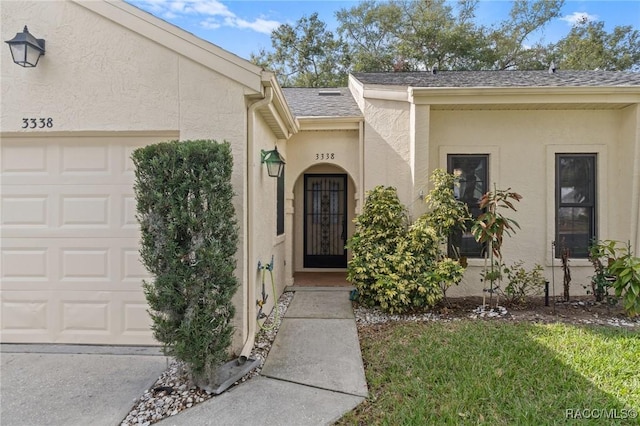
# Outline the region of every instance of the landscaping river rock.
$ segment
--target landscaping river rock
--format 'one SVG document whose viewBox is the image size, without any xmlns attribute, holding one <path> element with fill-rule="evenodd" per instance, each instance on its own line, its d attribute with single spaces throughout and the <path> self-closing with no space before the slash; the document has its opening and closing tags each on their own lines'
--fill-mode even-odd
<svg viewBox="0 0 640 426">
<path fill-rule="evenodd" d="M 629 318 L 622 315 L 618 309 L 586 300 L 578 300 L 567 302 L 558 302 L 551 306 L 545 306 L 539 302 L 523 307 L 508 308 L 501 306 L 490 308 L 481 304 L 481 299 L 475 298 L 450 299 L 445 307 L 440 307 L 430 311 L 398 315 L 387 314 L 376 308 L 368 308 L 354 303 L 354 313 L 358 328 L 398 321 L 420 322 L 474 320 L 499 321 L 527 321 L 543 323 L 564 322 L 579 324 L 634 328 L 640 328 L 640 318 Z M 182 362 L 174 361 L 169 363 L 167 369 L 154 384 L 135 403 L 131 411 L 122 422 L 120 426 L 147 426 L 189 408 L 216 396 L 192 385 Z M 294 292 L 285 292 L 278 301 L 278 317 L 273 310 L 265 322 L 265 328 L 258 332 L 251 357 L 260 361 L 259 366 L 236 382 L 234 386 L 259 375 L 279 329 L 283 317 L 293 297 Z"/>
</svg>

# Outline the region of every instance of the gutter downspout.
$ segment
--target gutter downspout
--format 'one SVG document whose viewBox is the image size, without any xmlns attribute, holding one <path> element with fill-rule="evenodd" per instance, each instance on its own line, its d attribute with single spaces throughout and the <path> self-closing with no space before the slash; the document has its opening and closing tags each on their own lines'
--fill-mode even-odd
<svg viewBox="0 0 640 426">
<path fill-rule="evenodd" d="M 253 205 L 253 197 L 255 193 L 254 164 L 255 162 L 255 142 L 254 138 L 255 118 L 256 111 L 260 108 L 273 102 L 273 89 L 270 87 L 265 87 L 265 97 L 251 104 L 248 108 L 247 133 L 247 158 L 246 162 L 247 170 L 247 186 L 245 191 L 247 215 L 246 223 L 245 225 L 247 238 L 245 242 L 247 249 L 246 265 L 247 273 L 247 296 L 246 303 L 244 307 L 247 317 L 247 336 L 238 361 L 240 365 L 244 364 L 249 357 L 253 348 L 255 342 L 256 328 L 256 312 L 255 305 L 256 297 L 255 293 L 256 263 L 254 263 L 255 255 L 255 250 L 251 240 L 254 222 L 253 217 L 254 212 Z"/>
</svg>

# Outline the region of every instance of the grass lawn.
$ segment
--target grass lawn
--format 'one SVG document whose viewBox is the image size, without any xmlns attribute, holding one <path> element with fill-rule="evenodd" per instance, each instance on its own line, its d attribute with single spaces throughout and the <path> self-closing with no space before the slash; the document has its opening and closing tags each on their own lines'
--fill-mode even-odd
<svg viewBox="0 0 640 426">
<path fill-rule="evenodd" d="M 640 411 L 640 332 L 614 328 L 581 326 L 566 324 L 545 324 L 463 320 L 451 322 L 400 323 L 368 328 L 361 332 L 361 343 L 370 395 L 369 399 L 339 421 L 338 425 L 423 425 L 427 424 L 474 425 L 534 425 L 577 424 L 581 425 L 640 424 L 640 420 L 628 418 Z M 582 414 L 582 419 L 566 418 L 573 413 Z"/>
</svg>

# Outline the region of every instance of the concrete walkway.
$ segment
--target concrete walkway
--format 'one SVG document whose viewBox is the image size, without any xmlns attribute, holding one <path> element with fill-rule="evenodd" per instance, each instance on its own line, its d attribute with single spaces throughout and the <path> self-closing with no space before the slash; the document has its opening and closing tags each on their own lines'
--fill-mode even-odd
<svg viewBox="0 0 640 426">
<path fill-rule="evenodd" d="M 353 312 L 349 298 L 349 288 L 301 288 L 293 288 L 295 295 L 287 311 L 260 376 L 232 388 L 220 395 L 157 423 L 162 426 L 179 425 L 236 425 L 240 426 L 263 425 L 290 425 L 294 426 L 331 424 L 363 401 L 368 394 Z M 157 379 L 168 366 L 169 360 L 161 354 L 160 348 L 86 346 L 76 345 L 12 345 L 1 345 L 0 410 L 1 426 L 84 425 L 118 426 L 138 399 Z"/>
<path fill-rule="evenodd" d="M 349 298 L 349 288 L 297 288 L 263 368 L 260 376 L 233 388 L 223 394 L 157 423 L 162 426 L 203 425 L 231 425 L 244 426 L 257 425 L 310 426 L 331 424 L 361 403 L 368 394 L 353 311 Z"/>
</svg>

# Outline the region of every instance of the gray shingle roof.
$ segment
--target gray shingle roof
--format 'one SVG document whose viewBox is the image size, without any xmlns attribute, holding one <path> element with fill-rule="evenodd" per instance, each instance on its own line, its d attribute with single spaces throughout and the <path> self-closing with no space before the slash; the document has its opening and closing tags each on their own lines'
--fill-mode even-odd
<svg viewBox="0 0 640 426">
<path fill-rule="evenodd" d="M 298 117 L 360 117 L 362 114 L 351 94 L 348 88 L 282 88 L 283 92 L 288 103 L 294 115 Z"/>
<path fill-rule="evenodd" d="M 566 71 L 560 70 L 553 73 L 546 71 L 439 71 L 435 74 L 428 72 L 384 73 L 354 73 L 353 76 L 365 84 L 387 85 L 421 87 L 459 88 L 472 87 L 566 87 L 625 86 L 640 86 L 640 73 L 605 71 Z"/>
</svg>

